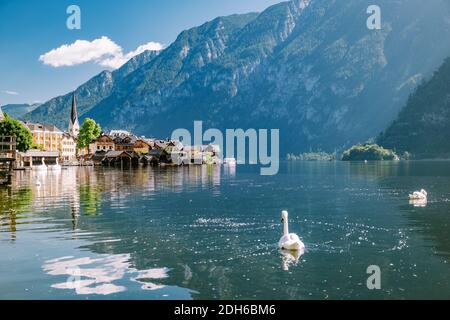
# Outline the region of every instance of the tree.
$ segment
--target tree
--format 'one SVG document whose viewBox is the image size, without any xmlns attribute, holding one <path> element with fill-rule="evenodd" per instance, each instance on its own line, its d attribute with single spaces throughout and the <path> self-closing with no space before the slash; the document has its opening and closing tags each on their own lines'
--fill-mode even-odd
<svg viewBox="0 0 450 320">
<path fill-rule="evenodd" d="M 87 118 L 86 118 L 83 123 L 80 129 L 77 142 L 77 148 L 80 148 L 79 149 L 88 147 L 91 142 L 100 136 L 101 132 L 101 128 L 100 125 L 96 123 L 93 119 Z"/>
<path fill-rule="evenodd" d="M 31 148 L 33 144 L 32 135 L 28 128 L 19 121 L 6 115 L 5 114 L 5 119 L 0 122 L 0 136 L 14 136 L 16 139 L 16 149 L 21 152 L 25 152 Z"/>
<path fill-rule="evenodd" d="M 385 161 L 399 160 L 398 155 L 392 150 L 384 148 L 376 144 L 360 144 L 354 146 L 350 149 L 344 152 L 342 159 L 344 161 L 365 161 L 363 160 L 372 161 L 380 161 L 387 160 Z"/>
</svg>

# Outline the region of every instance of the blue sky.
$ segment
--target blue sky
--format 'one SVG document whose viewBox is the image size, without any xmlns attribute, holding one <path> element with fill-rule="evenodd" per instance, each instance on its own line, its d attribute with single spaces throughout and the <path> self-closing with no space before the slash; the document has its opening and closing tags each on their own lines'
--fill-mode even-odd
<svg viewBox="0 0 450 320">
<path fill-rule="evenodd" d="M 121 61 L 136 53 L 139 46 L 153 42 L 168 46 L 181 31 L 201 24 L 218 16 L 255 11 L 260 11 L 281 0 L 96 0 L 0 0 L 0 104 L 44 102 L 51 98 L 71 91 L 94 75 L 107 68 L 105 65 L 118 65 L 117 60 Z M 107 58 L 115 63 L 108 63 L 105 57 L 82 63 L 81 59 L 88 57 L 84 53 L 70 61 L 59 62 L 60 57 L 70 57 L 64 50 L 46 56 L 40 62 L 40 57 L 54 49 L 75 43 L 78 39 L 86 42 L 79 42 L 71 50 L 77 48 L 106 47 L 115 49 L 116 54 Z M 69 5 L 78 5 L 81 10 L 81 30 L 69 30 L 66 26 L 68 15 L 66 11 Z M 94 43 L 93 40 L 105 38 Z M 157 45 L 150 43 L 149 47 Z"/>
</svg>

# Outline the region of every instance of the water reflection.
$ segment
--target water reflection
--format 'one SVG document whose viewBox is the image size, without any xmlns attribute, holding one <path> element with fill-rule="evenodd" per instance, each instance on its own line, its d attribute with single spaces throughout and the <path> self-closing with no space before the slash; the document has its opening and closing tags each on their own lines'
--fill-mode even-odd
<svg viewBox="0 0 450 320">
<path fill-rule="evenodd" d="M 414 206 L 415 207 L 426 207 L 428 203 L 427 199 L 414 199 L 409 201 L 409 204 Z"/>
<path fill-rule="evenodd" d="M 19 187 L 15 190 L 11 188 L 0 188 L 0 232 L 6 226 L 9 233 L 11 241 L 15 241 L 16 237 L 17 225 L 19 224 L 28 223 L 24 220 L 28 217 L 27 214 L 28 210 L 32 201 L 32 191 L 29 187 L 25 186 L 26 187 Z"/>
<path fill-rule="evenodd" d="M 144 270 L 138 270 L 132 267 L 130 254 L 123 254 L 119 255 L 100 255 L 95 258 L 86 257 L 84 258 L 64 257 L 46 261 L 42 269 L 48 274 L 54 276 L 67 276 L 66 281 L 51 285 L 55 289 L 70 289 L 75 291 L 79 295 L 108 295 L 121 292 L 126 291 L 126 287 L 114 283 L 126 277 L 140 284 L 143 290 L 154 290 L 163 289 L 165 285 L 154 283 L 155 280 L 160 280 L 168 278 L 168 269 L 164 268 L 159 268 Z"/>
<path fill-rule="evenodd" d="M 0 241 L 0 274 L 8 274 L 1 279 L 0 297 L 29 298 L 88 298 L 163 299 L 166 294 L 171 298 L 202 299 L 294 299 L 397 298 L 450 297 L 450 272 L 447 261 L 449 255 L 448 210 L 450 202 L 449 170 L 433 164 L 419 168 L 415 164 L 387 163 L 362 165 L 341 163 L 284 163 L 278 176 L 262 177 L 254 167 L 238 167 L 239 174 L 223 167 L 194 167 L 157 169 L 121 170 L 106 168 L 71 168 L 60 172 L 36 175 L 32 172 L 16 172 L 11 188 L 0 189 L 0 236 L 21 241 Z M 278 216 L 279 208 L 288 208 L 292 213 L 293 228 L 303 235 L 308 249 L 307 256 L 278 251 L 276 242 L 280 235 Z M 383 290 L 377 293 L 369 292 L 365 285 L 367 265 L 378 264 L 386 275 Z M 408 191 L 424 185 L 432 194 L 426 207 L 418 208 L 407 203 Z M 425 174 L 431 165 L 431 176 Z M 34 293 L 25 290 L 34 287 Z"/>
<path fill-rule="evenodd" d="M 216 196 L 220 196 L 221 166 L 191 167 L 159 169 L 146 168 L 120 171 L 116 169 L 83 167 L 79 168 L 70 168 L 57 172 L 16 172 L 11 187 L 0 189 L 0 235 L 9 234 L 11 240 L 16 240 L 27 231 L 41 230 L 56 234 L 58 239 L 84 241 L 81 251 L 88 251 L 92 254 L 87 257 L 63 257 L 45 260 L 42 268 L 48 275 L 59 277 L 61 282 L 51 284 L 51 288 L 71 290 L 78 295 L 108 295 L 122 293 L 129 289 L 131 283 L 136 283 L 141 291 L 160 291 L 168 288 L 162 281 L 168 277 L 169 268 L 149 267 L 149 263 L 141 263 L 143 255 L 136 255 L 136 247 L 146 250 L 149 246 L 147 240 L 129 238 L 125 240 L 115 239 L 116 227 L 112 228 L 112 222 L 104 224 L 99 219 L 105 214 L 109 220 L 116 212 L 132 216 L 137 213 L 132 208 L 137 196 L 152 199 L 158 195 L 180 193 L 187 189 L 200 188 L 212 190 Z M 192 277 L 192 271 L 186 263 L 184 267 L 184 283 L 188 284 Z M 151 249 L 161 240 L 155 237 Z M 28 223 L 34 228 L 19 228 Z M 133 240 L 127 252 L 128 240 Z M 118 217 L 116 221 L 125 220 L 125 217 Z M 124 230 L 124 236 L 128 235 L 129 230 Z M 140 237 L 146 232 L 139 232 Z M 156 224 L 150 220 L 151 226 Z M 146 229 L 150 234 L 152 229 Z"/>
</svg>

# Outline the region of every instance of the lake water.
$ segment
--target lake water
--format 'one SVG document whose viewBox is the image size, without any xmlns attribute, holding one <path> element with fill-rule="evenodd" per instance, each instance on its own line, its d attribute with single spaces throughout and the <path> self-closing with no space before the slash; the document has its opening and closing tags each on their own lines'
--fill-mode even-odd
<svg viewBox="0 0 450 320">
<path fill-rule="evenodd" d="M 16 172 L 12 188 L 0 188 L 0 299 L 332 299 L 450 299 L 450 162 L 311 163 L 301 162 L 281 163 L 280 173 L 273 177 L 260 176 L 258 167 L 192 167 L 161 169 L 143 168 L 135 170 L 92 168 L 73 168 L 57 173 Z M 298 233 L 308 248 L 303 256 L 295 257 L 278 251 L 277 244 L 282 232 L 279 213 L 283 208 L 290 211 L 290 231 Z M 381 290 L 368 290 L 366 283 L 368 277 L 367 268 L 372 265 L 379 266 L 381 271 Z M 415 206 L 408 201 L 408 193 L 424 187 L 429 193 L 429 202 L 424 206 Z"/>
</svg>

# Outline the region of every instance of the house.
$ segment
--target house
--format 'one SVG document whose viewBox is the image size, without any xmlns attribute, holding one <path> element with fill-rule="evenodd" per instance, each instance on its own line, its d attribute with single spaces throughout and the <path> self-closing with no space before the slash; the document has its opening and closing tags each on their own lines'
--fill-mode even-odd
<svg viewBox="0 0 450 320">
<path fill-rule="evenodd" d="M 72 161 L 76 160 L 77 150 L 75 137 L 68 133 L 63 133 L 63 135 L 61 141 L 60 157 L 62 161 Z"/>
<path fill-rule="evenodd" d="M 152 141 L 142 138 L 140 138 L 136 140 L 133 147 L 133 151 L 137 153 L 145 155 L 149 153 L 150 150 L 152 150 L 153 146 L 154 145 Z"/>
<path fill-rule="evenodd" d="M 173 154 L 176 159 L 183 157 L 183 155 L 178 154 L 184 150 L 184 146 L 183 145 L 180 141 L 176 140 L 155 140 L 154 143 L 154 149 L 161 150 L 162 150 L 167 154 L 168 158 L 168 163 L 172 162 L 172 156 Z"/>
<path fill-rule="evenodd" d="M 89 146 L 89 152 L 90 154 L 94 154 L 101 151 L 106 152 L 111 151 L 115 151 L 115 143 L 112 137 L 108 135 L 104 134 L 101 134 L 96 140 L 92 141 L 90 145 Z"/>
<path fill-rule="evenodd" d="M 140 162 L 141 163 L 145 166 L 151 165 L 153 166 L 157 166 L 159 163 L 158 158 L 154 156 L 151 156 L 148 154 L 141 157 Z"/>
<path fill-rule="evenodd" d="M 139 165 L 139 162 L 140 158 L 138 154 L 132 151 L 131 152 L 127 151 L 110 151 L 105 154 L 103 161 L 104 166 L 105 165 L 112 165 L 131 166 L 129 165 L 135 166 Z"/>
<path fill-rule="evenodd" d="M 202 146 L 202 151 L 203 163 L 208 164 L 219 164 L 222 162 L 221 157 L 221 149 L 219 145 L 218 145 L 208 144 L 210 145 Z"/>
<path fill-rule="evenodd" d="M 19 151 L 17 155 L 17 160 L 22 166 L 27 167 L 32 167 L 36 165 L 41 165 L 44 159 L 45 164 L 49 165 L 56 164 L 59 157 L 59 151 L 49 151 L 33 150 L 29 150 L 24 153 Z"/>
<path fill-rule="evenodd" d="M 203 163 L 203 157 L 202 146 L 187 146 L 183 149 L 186 153 L 189 160 L 188 164 L 202 165 Z"/>
<path fill-rule="evenodd" d="M 150 150 L 143 160 L 145 161 L 144 164 L 158 165 L 159 164 L 167 164 L 171 162 L 170 154 L 166 151 L 162 149 L 155 149 L 157 148 Z"/>
<path fill-rule="evenodd" d="M 23 123 L 30 131 L 32 135 L 33 143 L 41 149 L 48 151 L 55 151 L 59 152 L 61 147 L 61 143 L 63 136 L 63 132 L 56 127 L 52 125 L 45 125 L 37 123 L 25 122 Z"/>
<path fill-rule="evenodd" d="M 173 141 L 167 140 L 155 140 L 154 143 L 154 148 L 160 150 L 165 150 L 169 147 L 171 147 L 175 146 L 175 143 Z"/>
<path fill-rule="evenodd" d="M 210 145 L 203 146 L 203 152 L 208 152 L 212 154 L 214 156 L 220 157 L 221 149 L 219 145 L 218 145 L 208 144 Z"/>
<path fill-rule="evenodd" d="M 109 152 L 105 151 L 102 150 L 102 151 L 95 152 L 95 153 L 91 155 L 88 159 L 95 165 L 93 166 L 99 166 L 103 164 L 107 153 Z"/>
<path fill-rule="evenodd" d="M 114 138 L 115 148 L 116 151 L 125 151 L 134 152 L 134 146 L 137 140 L 138 139 L 134 136 L 130 135 L 131 136 L 123 137 L 118 137 Z"/>
</svg>

